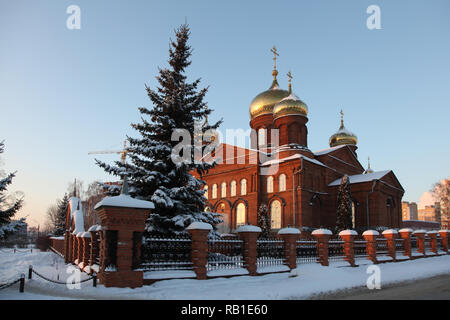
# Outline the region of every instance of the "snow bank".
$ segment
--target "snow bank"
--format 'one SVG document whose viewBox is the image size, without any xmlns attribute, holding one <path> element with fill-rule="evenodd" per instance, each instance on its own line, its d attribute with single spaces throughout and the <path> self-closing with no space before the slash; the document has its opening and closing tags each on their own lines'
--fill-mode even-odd
<svg viewBox="0 0 450 320">
<path fill-rule="evenodd" d="M 154 209 L 154 205 L 153 202 L 132 198 L 131 196 L 123 194 L 122 194 L 118 196 L 107 197 L 105 198 L 95 205 L 94 209 L 97 209 L 103 206 L 124 207 L 132 208 L 149 209 Z"/>
<path fill-rule="evenodd" d="M 299 234 L 301 233 L 300 230 L 299 230 L 295 228 L 283 228 L 278 231 L 278 234 Z"/>
<path fill-rule="evenodd" d="M 212 224 L 201 222 L 193 222 L 185 229 L 188 230 L 211 230 L 213 229 L 211 225 Z"/>
<path fill-rule="evenodd" d="M 321 228 L 322 229 L 317 229 L 312 232 L 312 235 L 332 235 L 332 232 L 330 230 Z"/>
<path fill-rule="evenodd" d="M 251 225 L 242 225 L 244 226 L 240 226 L 237 230 L 238 233 L 243 232 L 260 232 L 262 231 L 260 227 L 255 226 Z"/>
</svg>

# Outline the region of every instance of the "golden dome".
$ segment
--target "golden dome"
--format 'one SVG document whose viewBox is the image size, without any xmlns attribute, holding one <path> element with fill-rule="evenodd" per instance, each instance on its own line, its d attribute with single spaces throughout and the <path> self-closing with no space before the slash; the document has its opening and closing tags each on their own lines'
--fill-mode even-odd
<svg viewBox="0 0 450 320">
<path fill-rule="evenodd" d="M 338 131 L 330 137 L 329 141 L 330 147 L 332 147 L 340 145 L 356 145 L 357 143 L 357 136 L 345 128 L 343 121 L 343 112 L 341 109 L 341 125 Z"/>
<path fill-rule="evenodd" d="M 268 90 L 261 93 L 256 96 L 253 100 L 250 105 L 249 111 L 251 119 L 264 114 L 272 114 L 274 106 L 281 100 L 289 95 L 289 92 L 280 88 L 276 79 L 275 78 L 271 86 Z"/>
<path fill-rule="evenodd" d="M 292 76 L 290 70 L 288 74 L 289 80 L 289 95 L 276 104 L 273 109 L 274 117 L 275 118 L 281 117 L 287 115 L 301 115 L 306 117 L 308 113 L 308 109 L 307 105 L 296 96 L 292 91 L 291 82 Z"/>
</svg>

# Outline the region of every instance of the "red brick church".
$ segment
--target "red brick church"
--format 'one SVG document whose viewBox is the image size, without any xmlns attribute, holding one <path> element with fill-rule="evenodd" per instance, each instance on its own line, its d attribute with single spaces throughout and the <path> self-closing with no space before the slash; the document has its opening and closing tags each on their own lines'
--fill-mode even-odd
<svg viewBox="0 0 450 320">
<path fill-rule="evenodd" d="M 274 229 L 292 226 L 303 229 L 323 227 L 333 229 L 337 219 L 337 191 L 343 176 L 348 175 L 350 180 L 354 228 L 361 229 L 379 227 L 400 228 L 402 213 L 401 202 L 404 190 L 392 170 L 374 172 L 370 167 L 366 170 L 361 164 L 357 155 L 357 137 L 345 128 L 342 111 L 340 129 L 329 138 L 329 149 L 313 152 L 308 147 L 308 106 L 292 92 L 290 72 L 288 90 L 281 89 L 277 81 L 276 54 L 275 48 L 274 59 L 273 82 L 269 89 L 257 95 L 250 104 L 250 126 L 254 133 L 251 137 L 251 148 L 242 148 L 227 144 L 219 145 L 223 162 L 200 177 L 206 181 L 205 194 L 209 202 L 206 209 L 223 214 L 224 223 L 218 226 L 222 233 L 232 232 L 241 225 L 249 223 L 257 226 L 257 212 L 261 205 L 267 205 L 272 227 Z M 275 136 L 278 143 L 272 142 Z M 278 137 L 274 134 L 278 128 Z"/>
</svg>

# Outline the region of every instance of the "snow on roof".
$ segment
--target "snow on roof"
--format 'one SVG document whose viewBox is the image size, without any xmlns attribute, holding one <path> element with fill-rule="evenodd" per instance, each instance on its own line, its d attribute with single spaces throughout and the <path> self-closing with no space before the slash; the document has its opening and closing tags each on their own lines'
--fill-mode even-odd
<svg viewBox="0 0 450 320">
<path fill-rule="evenodd" d="M 96 230 L 98 226 L 99 225 L 94 224 L 96 225 L 92 225 L 88 230 L 88 232 L 92 232 L 96 231 Z"/>
<path fill-rule="evenodd" d="M 294 228 L 290 228 L 290 227 L 288 228 L 283 228 L 278 231 L 278 234 L 299 234 L 301 233 L 299 229 Z"/>
<path fill-rule="evenodd" d="M 261 164 L 261 166 L 265 166 L 272 165 L 295 159 L 299 159 L 303 158 L 304 160 L 309 161 L 316 164 L 321 166 L 326 167 L 326 165 L 325 165 L 319 161 L 305 156 L 300 154 L 294 154 L 294 155 L 279 159 L 270 160 L 265 162 Z"/>
<path fill-rule="evenodd" d="M 312 232 L 312 235 L 332 235 L 332 232 L 330 230 L 321 228 L 322 229 L 317 229 Z"/>
<path fill-rule="evenodd" d="M 380 233 L 374 230 L 368 230 L 364 232 L 363 235 L 363 236 L 366 235 L 373 235 L 378 236 L 379 234 Z"/>
<path fill-rule="evenodd" d="M 371 173 L 354 175 L 349 176 L 350 184 L 352 184 L 366 182 L 380 179 L 390 172 L 392 171 L 390 170 L 386 170 L 382 171 L 379 171 Z M 341 181 L 341 177 L 340 179 L 337 179 L 329 184 L 328 186 L 336 186 L 340 185 Z"/>
<path fill-rule="evenodd" d="M 79 209 L 82 210 L 82 205 L 81 200 L 77 197 L 70 197 L 68 201 L 68 206 L 70 209 L 70 218 L 74 217 L 73 216 L 73 213 L 78 209 L 78 205 L 79 205 Z"/>
<path fill-rule="evenodd" d="M 91 236 L 89 232 L 83 232 L 81 235 L 81 237 L 87 238 L 91 238 Z"/>
<path fill-rule="evenodd" d="M 188 230 L 211 230 L 213 229 L 211 225 L 212 224 L 201 222 L 193 222 L 185 229 Z"/>
<path fill-rule="evenodd" d="M 314 152 L 313 152 L 315 156 L 318 156 L 326 154 L 334 151 L 346 146 L 347 145 L 340 145 L 338 146 L 337 146 L 321 150 Z"/>
<path fill-rule="evenodd" d="M 383 235 L 388 234 L 397 234 L 399 233 L 395 230 L 393 229 L 389 229 L 382 232 Z"/>
<path fill-rule="evenodd" d="M 134 208 L 150 209 L 154 209 L 154 205 L 152 202 L 133 198 L 128 195 L 122 194 L 118 196 L 107 197 L 95 205 L 94 209 L 97 209 L 103 206 L 123 207 Z"/>
<path fill-rule="evenodd" d="M 355 236 L 359 234 L 356 231 L 352 230 L 344 230 L 340 232 L 339 235 L 339 236 L 346 235 L 353 235 Z"/>
<path fill-rule="evenodd" d="M 399 230 L 400 233 L 405 232 L 413 233 L 412 232 L 414 231 L 410 228 L 403 228 Z"/>
<path fill-rule="evenodd" d="M 240 232 L 260 232 L 262 231 L 260 227 L 255 226 L 251 225 L 242 225 L 244 226 L 240 226 L 237 230 L 238 234 Z"/>
<path fill-rule="evenodd" d="M 77 234 L 76 235 L 81 232 L 84 232 L 84 220 L 83 213 L 80 206 L 80 210 L 75 211 L 73 214 L 73 221 L 75 225 L 75 227 L 73 231 L 73 234 Z"/>
</svg>

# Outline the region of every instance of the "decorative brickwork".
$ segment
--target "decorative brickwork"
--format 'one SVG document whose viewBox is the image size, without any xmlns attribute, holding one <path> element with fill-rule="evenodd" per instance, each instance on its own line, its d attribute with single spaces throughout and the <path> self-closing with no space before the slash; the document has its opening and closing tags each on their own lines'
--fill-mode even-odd
<svg viewBox="0 0 450 320">
<path fill-rule="evenodd" d="M 341 232 L 340 232 L 339 236 L 341 237 L 344 242 L 343 247 L 345 256 L 345 260 L 353 267 L 357 266 L 356 265 L 355 263 L 354 250 L 354 240 L 357 234 L 357 233 L 351 230 L 345 230 Z"/>
<path fill-rule="evenodd" d="M 243 242 L 243 256 L 245 268 L 246 268 L 251 276 L 257 275 L 257 241 L 258 237 L 262 230 L 257 231 L 258 227 L 255 231 L 245 230 L 241 230 L 242 226 L 238 231 L 239 237 Z M 249 227 L 248 225 L 243 227 Z"/>
<path fill-rule="evenodd" d="M 400 236 L 403 240 L 404 255 L 409 257 L 410 259 L 412 258 L 411 247 L 411 238 L 412 230 L 410 229 L 401 229 L 399 232 Z"/>
<path fill-rule="evenodd" d="M 377 256 L 376 251 L 377 247 L 376 240 L 378 236 L 379 235 L 377 231 L 369 230 L 372 232 L 367 232 L 363 233 L 363 236 L 366 241 L 366 250 L 368 257 L 368 259 L 372 261 L 374 264 L 378 264 Z"/>
</svg>

